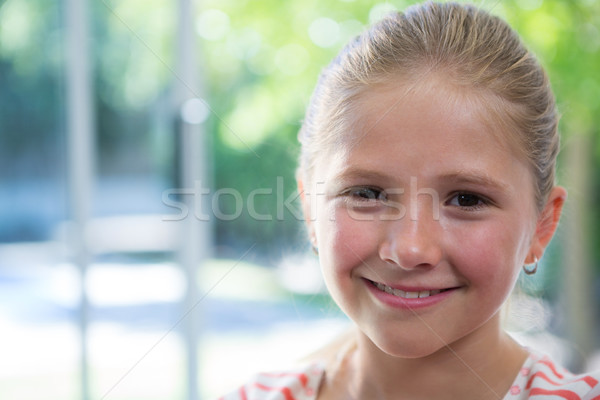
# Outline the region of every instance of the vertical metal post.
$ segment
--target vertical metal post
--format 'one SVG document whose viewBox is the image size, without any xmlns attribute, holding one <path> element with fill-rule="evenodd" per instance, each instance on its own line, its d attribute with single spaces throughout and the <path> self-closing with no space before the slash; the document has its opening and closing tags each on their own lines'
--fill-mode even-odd
<svg viewBox="0 0 600 400">
<path fill-rule="evenodd" d="M 589 188 L 591 165 L 590 159 L 592 146 L 590 142 L 589 136 L 575 134 L 570 137 L 565 149 L 565 157 L 567 168 L 565 181 L 568 185 L 569 193 L 565 215 L 565 232 L 562 236 L 564 248 L 564 258 L 562 272 L 561 300 L 565 314 L 566 333 L 568 338 L 575 346 L 577 350 L 576 358 L 569 367 L 577 372 L 583 369 L 586 357 L 594 350 L 594 327 L 593 323 L 595 311 L 590 300 L 593 296 L 591 273 L 593 264 L 590 258 L 590 246 L 588 238 L 591 237 L 588 212 L 589 208 L 588 199 L 592 198 Z"/>
<path fill-rule="evenodd" d="M 79 326 L 81 341 L 81 399 L 86 400 L 90 398 L 87 341 L 88 313 L 88 301 L 85 282 L 87 268 L 90 258 L 86 241 L 86 229 L 91 211 L 91 191 L 93 183 L 93 168 L 94 164 L 92 86 L 89 47 L 90 42 L 88 5 L 87 0 L 66 0 L 64 3 L 65 11 L 66 55 L 66 79 L 68 147 L 68 171 L 71 218 L 73 227 L 70 237 L 75 263 L 80 270 L 81 286 L 79 313 Z"/>
<path fill-rule="evenodd" d="M 179 121 L 180 184 L 185 188 L 194 189 L 194 195 L 186 195 L 183 200 L 188 206 L 189 213 L 182 223 L 181 230 L 182 236 L 180 254 L 180 261 L 186 275 L 187 289 L 183 303 L 184 311 L 187 315 L 183 326 L 185 344 L 187 355 L 187 391 L 189 400 L 199 400 L 198 380 L 199 372 L 198 359 L 199 353 L 198 348 L 200 335 L 201 315 L 198 275 L 198 269 L 208 253 L 211 240 L 209 222 L 201 220 L 197 217 L 205 212 L 197 208 L 202 207 L 201 193 L 196 193 L 197 186 L 207 187 L 206 176 L 206 157 L 201 120 L 185 117 L 185 107 L 191 106 L 191 113 L 201 103 L 198 99 L 189 101 L 200 96 L 201 89 L 197 55 L 198 51 L 194 26 L 194 9 L 191 0 L 179 0 L 177 47 L 177 76 L 175 84 L 175 103 Z"/>
</svg>

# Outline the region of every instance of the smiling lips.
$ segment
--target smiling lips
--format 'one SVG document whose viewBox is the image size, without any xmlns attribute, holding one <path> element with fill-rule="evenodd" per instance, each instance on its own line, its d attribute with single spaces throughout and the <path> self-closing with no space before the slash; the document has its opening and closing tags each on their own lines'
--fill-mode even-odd
<svg viewBox="0 0 600 400">
<path fill-rule="evenodd" d="M 440 293 L 451 289 L 436 289 L 432 290 L 410 291 L 406 291 L 399 289 L 395 289 L 391 287 L 381 283 L 371 281 L 372 284 L 378 289 L 389 294 L 402 298 L 407 299 L 426 298 Z"/>
</svg>

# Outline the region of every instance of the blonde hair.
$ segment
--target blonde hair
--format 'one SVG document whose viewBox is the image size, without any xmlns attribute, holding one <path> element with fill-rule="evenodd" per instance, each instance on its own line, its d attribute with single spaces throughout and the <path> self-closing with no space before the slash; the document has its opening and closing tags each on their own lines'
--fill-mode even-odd
<svg viewBox="0 0 600 400">
<path fill-rule="evenodd" d="M 542 209 L 555 182 L 555 167 L 559 146 L 559 139 L 557 131 L 558 117 L 554 97 L 546 74 L 534 55 L 526 49 L 516 32 L 503 20 L 471 5 L 448 3 L 441 4 L 428 2 L 408 8 L 404 13 L 395 13 L 386 17 L 349 43 L 322 73 L 310 102 L 298 137 L 301 144 L 299 175 L 304 181 L 310 181 L 318 154 L 342 141 L 357 100 L 364 91 L 374 86 L 391 82 L 394 78 L 404 80 L 419 79 L 429 72 L 444 73 L 461 87 L 470 88 L 491 95 L 500 101 L 488 107 L 494 118 L 514 132 L 518 147 L 530 166 L 536 181 L 536 202 L 538 210 Z"/>
</svg>

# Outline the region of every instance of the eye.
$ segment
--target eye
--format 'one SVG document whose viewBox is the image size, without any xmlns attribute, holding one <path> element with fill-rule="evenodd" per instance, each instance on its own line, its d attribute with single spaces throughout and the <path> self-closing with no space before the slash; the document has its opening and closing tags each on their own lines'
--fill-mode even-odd
<svg viewBox="0 0 600 400">
<path fill-rule="evenodd" d="M 471 193 L 465 192 L 460 192 L 453 195 L 449 200 L 447 204 L 458 207 L 468 210 L 476 210 L 481 208 L 487 205 L 488 203 L 487 199 L 479 195 Z"/>
<path fill-rule="evenodd" d="M 386 201 L 387 199 L 384 190 L 374 187 L 352 187 L 343 192 L 342 195 L 349 197 L 351 200 L 359 202 L 369 202 L 378 200 L 381 201 Z"/>
</svg>

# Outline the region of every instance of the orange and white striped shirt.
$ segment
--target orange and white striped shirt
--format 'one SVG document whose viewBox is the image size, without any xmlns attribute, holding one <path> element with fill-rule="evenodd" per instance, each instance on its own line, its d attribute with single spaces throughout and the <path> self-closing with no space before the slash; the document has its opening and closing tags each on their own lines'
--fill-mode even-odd
<svg viewBox="0 0 600 400">
<path fill-rule="evenodd" d="M 520 370 L 510 389 L 503 400 L 600 400 L 600 372 L 575 375 L 556 365 L 549 357 L 531 353 Z M 234 392 L 220 398 L 219 400 L 316 400 L 319 386 L 325 370 L 324 365 L 320 363 L 313 363 L 298 369 L 280 373 L 265 373 L 259 374 L 251 381 Z"/>
</svg>

